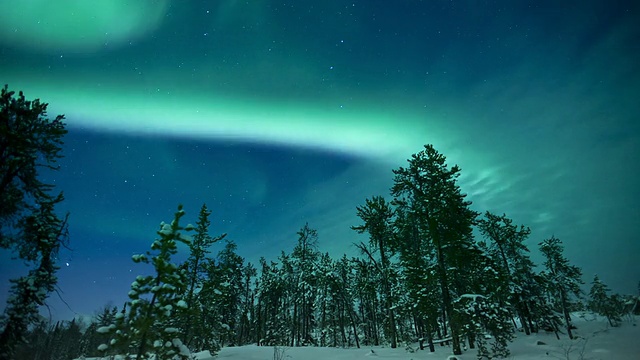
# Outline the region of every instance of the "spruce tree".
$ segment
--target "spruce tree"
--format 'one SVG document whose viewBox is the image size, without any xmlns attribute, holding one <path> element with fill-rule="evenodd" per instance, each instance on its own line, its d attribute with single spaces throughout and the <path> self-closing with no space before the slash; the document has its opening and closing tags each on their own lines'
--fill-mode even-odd
<svg viewBox="0 0 640 360">
<path fill-rule="evenodd" d="M 543 275 L 548 282 L 549 286 L 547 290 L 552 298 L 556 298 L 556 304 L 557 310 L 563 314 L 565 325 L 569 338 L 573 339 L 572 326 L 570 315 L 570 296 L 578 297 L 581 293 L 580 286 L 583 283 L 581 279 L 582 273 L 580 268 L 570 264 L 567 258 L 563 256 L 564 247 L 559 239 L 554 236 L 539 243 L 541 253 L 545 259 L 544 263 L 545 269 Z"/>
<path fill-rule="evenodd" d="M 298 241 L 291 255 L 291 257 L 295 279 L 294 286 L 294 309 L 295 345 L 299 346 L 312 344 L 315 342 L 312 336 L 312 330 L 315 326 L 314 307 L 317 294 L 316 289 L 316 269 L 320 254 L 317 249 L 318 235 L 316 230 L 311 228 L 307 222 L 298 232 Z"/>
<path fill-rule="evenodd" d="M 529 250 L 524 243 L 530 233 L 530 229 L 522 225 L 518 227 L 504 214 L 499 216 L 487 211 L 483 219 L 477 222 L 480 231 L 488 241 L 480 244 L 496 262 L 495 268 L 501 273 L 500 277 L 503 281 L 501 294 L 496 294 L 502 305 L 511 304 L 513 311 L 518 317 L 526 335 L 530 334 L 532 330 L 529 324 L 531 323 L 529 305 L 528 300 L 532 294 L 527 290 L 531 289 L 525 285 L 530 283 L 533 265 L 528 255 Z"/>
<path fill-rule="evenodd" d="M 241 269 L 242 273 L 242 282 L 238 301 L 239 315 L 239 319 L 236 334 L 236 343 L 239 345 L 245 345 L 251 342 L 253 334 L 251 330 L 255 315 L 254 311 L 255 290 L 252 286 L 252 282 L 255 278 L 257 274 L 257 270 L 252 263 L 248 263 Z"/>
<path fill-rule="evenodd" d="M 606 317 L 611 326 L 618 326 L 621 319 L 621 308 L 615 298 L 606 294 L 610 291 L 607 285 L 602 282 L 596 274 L 595 274 L 589 294 L 588 308 L 592 311 L 598 314 Z"/>
<path fill-rule="evenodd" d="M 220 346 L 235 346 L 237 338 L 236 333 L 240 320 L 241 310 L 240 301 L 244 284 L 243 277 L 244 259 L 236 253 L 237 247 L 234 241 L 226 240 L 225 246 L 217 255 L 218 260 L 216 266 L 210 276 L 208 281 L 213 281 L 215 289 L 217 289 L 216 305 L 220 313 L 221 327 L 219 331 Z"/>
<path fill-rule="evenodd" d="M 3 319 L 3 330 L 0 334 L 0 359 L 11 358 L 16 345 L 24 341 L 29 325 L 38 322 L 38 307 L 43 306 L 48 295 L 55 290 L 57 279 L 56 273 L 59 268 L 55 263 L 59 249 L 67 235 L 67 222 L 59 219 L 54 212 L 54 206 L 62 200 L 61 193 L 56 199 L 40 199 L 40 208 L 24 219 L 24 224 L 21 224 L 24 243 L 33 247 L 28 250 L 30 259 L 37 261 L 37 267 L 29 271 L 26 276 L 11 280 L 12 284 Z"/>
<path fill-rule="evenodd" d="M 64 122 L 64 116 L 60 115 L 53 120 L 47 118 L 47 104 L 38 100 L 28 101 L 21 91 L 18 96 L 5 85 L 0 94 L 0 249 L 10 250 L 18 254 L 19 258 L 32 267 L 27 275 L 17 279 L 12 279 L 10 293 L 4 313 L 0 321 L 0 358 L 11 358 L 16 346 L 24 340 L 28 327 L 38 321 L 38 307 L 43 305 L 50 292 L 54 291 L 57 280 L 55 274 L 58 268 L 55 264 L 60 247 L 66 245 L 67 235 L 67 218 L 60 219 L 56 213 L 55 208 L 63 199 L 62 194 L 52 195 L 53 185 L 42 182 L 39 169 L 58 170 L 57 161 L 62 157 L 61 153 L 62 139 L 67 132 Z"/>
<path fill-rule="evenodd" d="M 462 351 L 460 343 L 461 325 L 453 315 L 453 300 L 461 294 L 454 285 L 459 281 L 460 266 L 464 266 L 464 257 L 472 242 L 472 226 L 477 214 L 469 208 L 471 202 L 465 200 L 466 195 L 462 193 L 457 183 L 460 172 L 459 166 L 447 167 L 445 156 L 436 151 L 432 145 L 425 145 L 422 151 L 411 156 L 408 169 L 401 167 L 393 171 L 395 175 L 391 192 L 399 209 L 409 215 L 410 222 L 404 224 L 415 230 L 407 233 L 414 235 L 401 239 L 406 243 L 418 242 L 417 246 L 423 249 L 425 256 L 435 258 L 436 276 L 439 284 L 442 300 L 442 312 L 444 316 L 444 322 L 448 322 L 454 355 L 460 355 Z M 409 249 L 412 245 L 405 245 L 400 248 Z"/>
<path fill-rule="evenodd" d="M 365 224 L 351 227 L 359 233 L 367 232 L 369 235 L 369 243 L 379 256 L 378 260 L 374 259 L 372 252 L 363 244 L 357 245 L 360 250 L 368 256 L 375 266 L 381 280 L 381 292 L 384 296 L 383 300 L 387 319 L 385 328 L 386 335 L 390 341 L 391 348 L 397 348 L 397 342 L 395 312 L 394 310 L 396 305 L 392 293 L 392 279 L 395 278 L 391 265 L 390 257 L 394 255 L 392 246 L 393 236 L 392 221 L 394 212 L 390 204 L 386 202 L 384 198 L 380 196 L 376 196 L 371 199 L 366 199 L 365 205 L 356 209 L 358 215 Z"/>
<path fill-rule="evenodd" d="M 135 263 L 152 263 L 156 275 L 137 276 L 129 291 L 128 314 L 117 314 L 115 323 L 107 327 L 98 328 L 98 332 L 113 334 L 109 344 L 101 344 L 98 349 L 124 355 L 136 355 L 136 359 L 146 359 L 155 353 L 155 359 L 189 359 L 191 353 L 179 338 L 181 324 L 176 320 L 188 306 L 184 298 L 187 288 L 186 270 L 173 263 L 171 257 L 177 253 L 177 243 L 189 244 L 192 240 L 182 231 L 190 231 L 194 228 L 190 225 L 183 227 L 178 223 L 185 213 L 180 204 L 171 224 L 162 223 L 157 233 L 159 237 L 151 244 L 151 249 L 154 253 L 149 252 L 131 257 Z"/>
<path fill-rule="evenodd" d="M 204 345 L 201 339 L 202 333 L 206 333 L 206 329 L 202 328 L 203 322 L 198 320 L 202 315 L 202 307 L 197 290 L 201 289 L 205 280 L 205 276 L 207 262 L 206 260 L 207 256 L 210 252 L 209 248 L 215 243 L 225 238 L 227 233 L 215 237 L 209 236 L 209 228 L 211 224 L 209 217 L 212 214 L 204 203 L 200 210 L 193 238 L 189 245 L 190 254 L 187 260 L 188 278 L 188 287 L 186 301 L 188 309 L 185 313 L 185 321 L 183 338 L 187 346 L 192 346 L 198 350 L 205 350 Z M 215 350 L 207 347 L 206 350 Z"/>
</svg>

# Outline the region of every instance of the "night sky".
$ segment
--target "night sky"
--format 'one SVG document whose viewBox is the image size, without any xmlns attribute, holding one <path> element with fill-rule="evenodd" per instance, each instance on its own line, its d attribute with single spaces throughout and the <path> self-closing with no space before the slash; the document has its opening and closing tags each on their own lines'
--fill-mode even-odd
<svg viewBox="0 0 640 360">
<path fill-rule="evenodd" d="M 67 196 L 58 211 L 70 213 L 70 249 L 60 252 L 59 288 L 70 309 L 54 294 L 49 301 L 54 319 L 92 313 L 109 302 L 121 306 L 135 276 L 149 269 L 131 261 L 131 255 L 148 250 L 161 221 L 171 221 L 178 204 L 185 204 L 187 222 L 194 223 L 203 202 L 213 211 L 211 235 L 226 232 L 238 245 L 239 254 L 255 264 L 261 255 L 274 260 L 281 250 L 291 251 L 297 240 L 296 231 L 307 222 L 319 233 L 319 250 L 336 256 L 358 254 L 352 243 L 368 240 L 348 228 L 360 223 L 354 209 L 372 195 L 389 196 L 393 169 L 406 164 L 406 159 L 430 142 L 463 172 L 459 183 L 477 211 L 503 213 L 533 230 L 528 243 L 536 263 L 541 263 L 536 244 L 553 235 L 564 241 L 566 256 L 583 269 L 587 285 L 596 273 L 616 292 L 635 293 L 640 276 L 640 185 L 640 26 L 640 4 L 636 1 L 394 1 L 384 0 L 340 1 L 235 1 L 24 0 L 19 2 L 0 0 L 0 83 L 50 104 L 49 115 L 65 114 L 68 126 L 60 172 L 42 174 Z M 0 254 L 0 300 L 3 308 L 9 287 L 7 279 L 24 273 L 26 269 L 4 252 Z"/>
</svg>

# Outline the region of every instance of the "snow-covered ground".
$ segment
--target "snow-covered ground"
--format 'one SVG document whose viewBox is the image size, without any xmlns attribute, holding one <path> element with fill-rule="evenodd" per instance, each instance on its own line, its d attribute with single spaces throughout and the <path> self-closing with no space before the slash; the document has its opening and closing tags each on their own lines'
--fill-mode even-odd
<svg viewBox="0 0 640 360">
<path fill-rule="evenodd" d="M 520 360 L 555 359 L 614 360 L 640 360 L 640 317 L 624 320 L 620 327 L 611 328 L 605 319 L 588 314 L 574 314 L 574 322 L 577 327 L 573 334 L 580 338 L 569 340 L 565 335 L 561 335 L 561 340 L 557 340 L 553 333 L 541 333 L 528 336 L 520 333 L 510 346 L 511 356 L 507 359 Z M 448 359 L 451 354 L 450 347 L 437 347 L 435 353 L 431 353 L 427 350 L 412 352 L 407 351 L 404 347 L 395 349 L 380 347 L 363 347 L 359 349 L 321 348 L 316 347 L 278 348 L 280 357 L 274 357 L 274 347 L 247 346 L 223 348 L 217 356 L 212 357 L 207 353 L 198 354 L 198 360 L 267 360 L 271 359 L 292 360 L 353 360 L 373 358 L 402 360 L 419 359 Z M 468 350 L 456 359 L 477 359 L 475 350 Z"/>
<path fill-rule="evenodd" d="M 573 333 L 581 338 L 574 340 L 568 340 L 563 334 L 558 341 L 553 333 L 541 333 L 528 336 L 520 333 L 510 346 L 511 355 L 508 359 L 521 360 L 554 359 L 563 359 L 606 360 L 610 359 L 623 360 L 640 360 L 640 327 L 637 319 L 626 319 L 620 327 L 614 328 L 609 327 L 605 319 L 588 314 L 575 314 L 574 321 L 578 328 Z M 393 349 L 378 347 L 364 347 L 360 349 L 311 348 L 284 348 L 284 355 L 283 360 L 323 360 L 327 359 L 344 360 L 365 359 L 369 357 L 384 359 L 447 359 L 451 352 L 449 347 L 437 347 L 435 353 L 431 353 L 427 350 L 410 353 L 404 348 Z M 222 360 L 257 360 L 274 359 L 274 347 L 243 346 L 239 347 L 222 349 L 216 358 Z M 475 350 L 469 350 L 456 358 L 463 359 L 477 359 Z M 538 346 L 538 341 L 545 344 Z"/>
</svg>

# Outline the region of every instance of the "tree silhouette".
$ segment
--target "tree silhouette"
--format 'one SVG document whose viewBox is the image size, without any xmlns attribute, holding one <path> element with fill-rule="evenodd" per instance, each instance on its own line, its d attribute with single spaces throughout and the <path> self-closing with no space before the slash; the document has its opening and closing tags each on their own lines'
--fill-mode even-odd
<svg viewBox="0 0 640 360">
<path fill-rule="evenodd" d="M 29 325 L 38 322 L 38 307 L 44 305 L 46 298 L 55 288 L 57 281 L 55 274 L 58 269 L 55 263 L 59 249 L 66 244 L 67 234 L 67 217 L 61 220 L 55 212 L 55 206 L 64 199 L 62 193 L 55 195 L 51 194 L 55 186 L 40 181 L 39 168 L 54 170 L 60 169 L 55 164 L 61 157 L 62 138 L 67 132 L 61 115 L 50 121 L 46 115 L 47 104 L 37 100 L 27 101 L 23 93 L 19 92 L 18 96 L 5 85 L 0 94 L 0 248 L 9 249 L 17 253 L 20 259 L 33 267 L 26 276 L 11 280 L 12 285 L 4 314 L 0 322 L 0 358 L 11 358 L 16 346 L 23 341 Z"/>
</svg>

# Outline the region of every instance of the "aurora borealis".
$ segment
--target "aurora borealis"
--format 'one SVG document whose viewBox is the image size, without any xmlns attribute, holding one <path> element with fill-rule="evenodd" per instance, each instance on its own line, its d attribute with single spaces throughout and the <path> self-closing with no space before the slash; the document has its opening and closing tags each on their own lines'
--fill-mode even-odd
<svg viewBox="0 0 640 360">
<path fill-rule="evenodd" d="M 614 291 L 633 293 L 640 278 L 638 265 L 640 221 L 638 179 L 640 167 L 639 49 L 638 5 L 631 1 L 488 1 L 266 1 L 117 1 L 113 0 L 48 2 L 32 0 L 15 3 L 0 15 L 0 81 L 50 104 L 49 115 L 66 114 L 68 130 L 60 172 L 46 175 L 67 197 L 60 210 L 70 210 L 70 249 L 61 253 L 60 289 L 73 312 L 86 315 L 110 301 L 120 304 L 140 266 L 130 262 L 130 255 L 146 251 L 160 222 L 170 220 L 178 203 L 184 203 L 188 222 L 194 222 L 202 202 L 213 211 L 211 233 L 225 233 L 238 244 L 239 254 L 254 263 L 261 255 L 271 259 L 295 246 L 296 232 L 305 222 L 318 230 L 320 250 L 336 255 L 357 253 L 350 243 L 365 240 L 348 227 L 358 223 L 354 208 L 372 195 L 388 195 L 393 170 L 429 142 L 462 169 L 461 185 L 478 211 L 504 213 L 532 230 L 529 246 L 537 263 L 537 243 L 554 234 L 565 242 L 567 256 L 584 271 L 586 283 L 597 273 Z M 9 278 L 22 271 L 2 253 L 0 299 L 4 305 Z M 55 316 L 66 318 L 73 314 L 55 295 L 50 299 Z"/>
</svg>

